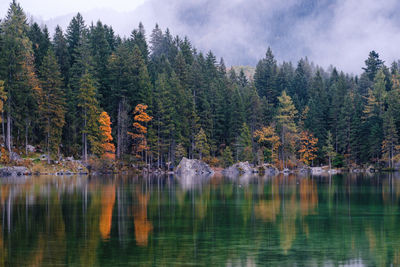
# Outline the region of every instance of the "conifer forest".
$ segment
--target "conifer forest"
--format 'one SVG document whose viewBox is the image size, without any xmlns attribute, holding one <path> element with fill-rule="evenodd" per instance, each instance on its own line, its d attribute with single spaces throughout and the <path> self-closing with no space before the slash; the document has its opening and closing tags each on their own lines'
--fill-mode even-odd
<svg viewBox="0 0 400 267">
<path fill-rule="evenodd" d="M 28 20 L 23 8 L 15 1 L 11 1 L 7 15 L 0 21 L 0 61 L 1 161 L 12 161 L 12 153 L 27 154 L 29 146 L 35 146 L 49 156 L 49 161 L 72 156 L 76 159 L 87 160 L 95 158 L 158 168 L 177 164 L 184 157 L 203 160 L 212 166 L 226 167 L 240 161 L 247 161 L 255 164 L 270 163 L 280 169 L 307 166 L 329 165 L 336 167 L 372 165 L 391 169 L 400 158 L 400 61 L 384 62 L 376 50 L 365 55 L 365 63 L 359 75 L 346 73 L 334 67 L 324 69 L 305 57 L 296 62 L 277 62 L 272 51 L 266 44 L 264 57 L 260 59 L 253 74 L 248 75 L 239 67 L 226 66 L 223 59 L 209 51 L 198 51 L 187 36 L 175 36 L 172 29 L 163 29 L 156 25 L 150 32 L 140 23 L 126 38 L 115 35 L 112 26 L 100 22 L 88 23 L 79 13 L 73 17 L 66 29 L 58 27 L 54 30 Z"/>
</svg>

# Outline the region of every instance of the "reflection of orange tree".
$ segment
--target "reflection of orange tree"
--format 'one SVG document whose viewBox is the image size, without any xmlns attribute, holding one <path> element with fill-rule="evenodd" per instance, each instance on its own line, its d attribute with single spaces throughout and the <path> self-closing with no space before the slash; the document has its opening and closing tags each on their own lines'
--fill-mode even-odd
<svg viewBox="0 0 400 267">
<path fill-rule="evenodd" d="M 254 211 L 256 218 L 259 218 L 265 221 L 271 222 L 275 222 L 276 218 L 280 211 L 280 206 L 281 202 L 279 194 L 279 190 L 278 179 L 274 179 L 272 183 L 271 190 L 272 199 L 270 200 L 260 200 L 254 207 Z"/>
<path fill-rule="evenodd" d="M 300 182 L 300 211 L 302 216 L 305 216 L 309 214 L 313 214 L 318 203 L 318 200 L 317 187 L 314 181 L 315 180 L 307 179 L 301 179 Z"/>
<path fill-rule="evenodd" d="M 101 236 L 104 240 L 105 239 L 109 238 L 111 229 L 113 208 L 115 201 L 115 184 L 111 184 L 103 187 L 101 199 L 101 212 L 99 225 L 100 229 Z"/>
<path fill-rule="evenodd" d="M 142 194 L 137 188 L 136 193 L 136 194 L 138 201 L 138 205 L 136 205 L 133 209 L 134 224 L 135 230 L 135 234 L 136 242 L 138 246 L 147 246 L 148 242 L 148 236 L 151 231 L 153 227 L 151 222 L 148 221 L 147 216 L 147 205 L 150 197 L 149 193 Z"/>
</svg>

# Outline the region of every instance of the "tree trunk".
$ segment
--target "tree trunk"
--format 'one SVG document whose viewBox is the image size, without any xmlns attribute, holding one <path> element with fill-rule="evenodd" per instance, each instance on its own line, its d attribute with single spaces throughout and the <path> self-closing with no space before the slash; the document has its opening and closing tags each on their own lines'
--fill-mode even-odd
<svg viewBox="0 0 400 267">
<path fill-rule="evenodd" d="M 5 125 L 4 120 L 5 122 L 4 112 L 2 112 L 2 140 L 5 144 L 6 141 L 5 136 Z"/>
<path fill-rule="evenodd" d="M 84 130 L 82 134 L 82 139 L 83 151 L 82 155 L 85 162 L 87 161 L 87 132 L 86 134 L 87 129 L 86 110 L 84 112 Z"/>
<path fill-rule="evenodd" d="M 28 155 L 28 147 L 27 149 L 28 143 L 28 134 L 29 124 L 26 120 L 25 131 L 25 154 Z"/>
<path fill-rule="evenodd" d="M 329 156 L 329 170 L 331 170 L 331 156 Z"/>
<path fill-rule="evenodd" d="M 120 100 L 118 106 L 117 124 L 117 159 L 120 159 L 121 155 L 121 114 L 122 104 L 122 100 Z"/>
<path fill-rule="evenodd" d="M 50 164 L 50 140 L 49 142 L 50 136 L 50 131 L 48 131 L 47 136 L 47 150 L 48 154 L 47 159 L 47 163 Z"/>
<path fill-rule="evenodd" d="M 7 113 L 7 134 L 6 138 L 7 142 L 6 144 L 9 154 L 11 154 L 11 116 L 9 110 Z M 9 107 L 10 109 L 10 104 Z"/>
</svg>

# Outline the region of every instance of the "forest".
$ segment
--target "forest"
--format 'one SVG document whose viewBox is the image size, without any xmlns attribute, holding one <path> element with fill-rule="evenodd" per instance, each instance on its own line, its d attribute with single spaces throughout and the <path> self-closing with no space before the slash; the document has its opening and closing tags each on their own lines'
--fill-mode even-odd
<svg viewBox="0 0 400 267">
<path fill-rule="evenodd" d="M 1 163 L 11 161 L 13 153 L 28 154 L 28 146 L 35 146 L 54 160 L 72 156 L 86 161 L 91 158 L 128 162 L 140 166 L 149 165 L 155 168 L 162 168 L 169 164 L 176 165 L 182 157 L 201 159 L 213 166 L 225 167 L 239 161 L 248 161 L 255 164 L 270 163 L 281 169 L 328 164 L 335 167 L 356 166 L 371 164 L 392 169 L 400 158 L 399 132 L 400 128 L 400 60 L 389 64 L 381 60 L 377 52 L 371 51 L 366 57 L 365 64 L 359 75 L 347 74 L 334 67 L 324 69 L 304 58 L 296 62 L 277 62 L 271 49 L 266 47 L 265 57 L 259 60 L 253 77 L 247 77 L 243 71 L 236 72 L 210 51 L 206 53 L 197 50 L 187 37 L 174 36 L 169 29 L 163 30 L 157 24 L 148 35 L 141 22 L 128 38 L 115 35 L 112 27 L 101 22 L 87 24 L 79 13 L 74 16 L 65 30 L 57 27 L 51 37 L 48 28 L 29 21 L 21 6 L 15 0 L 10 3 L 7 15 L 0 23 L 0 67 Z"/>
</svg>

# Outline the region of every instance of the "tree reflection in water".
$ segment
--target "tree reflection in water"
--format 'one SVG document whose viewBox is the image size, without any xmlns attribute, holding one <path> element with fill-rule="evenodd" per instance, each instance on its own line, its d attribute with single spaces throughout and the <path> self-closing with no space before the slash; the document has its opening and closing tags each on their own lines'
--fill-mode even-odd
<svg viewBox="0 0 400 267">
<path fill-rule="evenodd" d="M 274 266 L 355 264 L 377 266 L 400 265 L 400 213 L 399 209 L 400 179 L 396 174 L 366 176 L 359 174 L 318 177 L 300 177 L 295 175 L 270 177 L 241 177 L 230 179 L 223 177 L 187 177 L 182 181 L 173 177 L 33 177 L 3 178 L 0 188 L 0 206 L 1 212 L 0 229 L 0 266 L 26 266 L 59 265 L 112 266 L 132 263 L 146 265 L 194 264 L 205 265 L 269 265 Z"/>
</svg>

